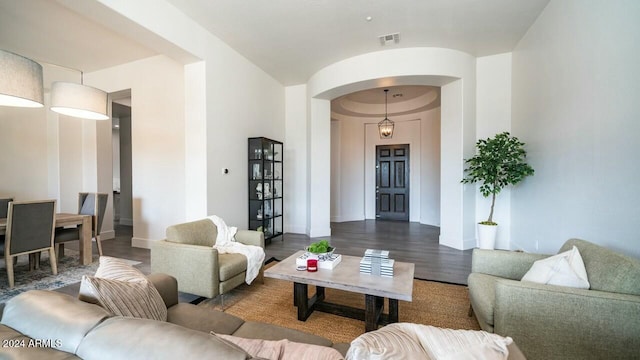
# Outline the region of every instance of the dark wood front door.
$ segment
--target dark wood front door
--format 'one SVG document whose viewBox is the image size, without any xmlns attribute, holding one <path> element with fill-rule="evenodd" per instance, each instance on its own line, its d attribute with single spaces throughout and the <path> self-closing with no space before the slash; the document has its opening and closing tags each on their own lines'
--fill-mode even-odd
<svg viewBox="0 0 640 360">
<path fill-rule="evenodd" d="M 409 221 L 409 144 L 403 144 L 401 145 L 392 145 L 376 146 L 376 218 L 383 220 L 394 220 Z"/>
</svg>

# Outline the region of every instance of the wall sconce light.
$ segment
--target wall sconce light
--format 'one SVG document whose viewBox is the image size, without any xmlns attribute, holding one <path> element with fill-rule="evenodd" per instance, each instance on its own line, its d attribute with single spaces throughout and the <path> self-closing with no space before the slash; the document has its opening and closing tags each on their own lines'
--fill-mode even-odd
<svg viewBox="0 0 640 360">
<path fill-rule="evenodd" d="M 4 106 L 25 107 L 42 107 L 44 103 L 43 98 L 43 70 L 41 65 L 34 61 L 19 55 L 4 50 L 0 50 L 0 105 Z"/>
<path fill-rule="evenodd" d="M 381 139 L 388 139 L 392 138 L 394 127 L 394 122 L 388 119 L 387 112 L 387 95 L 389 90 L 385 88 L 384 93 L 385 91 L 385 118 L 381 121 L 378 123 L 379 133 Z"/>
</svg>

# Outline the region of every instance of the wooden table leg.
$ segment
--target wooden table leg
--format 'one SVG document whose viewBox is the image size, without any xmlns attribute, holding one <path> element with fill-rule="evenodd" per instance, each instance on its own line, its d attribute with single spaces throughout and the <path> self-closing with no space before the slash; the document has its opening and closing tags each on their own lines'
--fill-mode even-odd
<svg viewBox="0 0 640 360">
<path fill-rule="evenodd" d="M 370 295 L 365 295 L 365 332 L 377 330 L 380 317 L 384 304 L 384 298 L 378 296 Z"/>
<path fill-rule="evenodd" d="M 308 285 L 299 283 L 294 283 L 294 297 L 295 295 L 294 303 L 297 307 L 298 313 L 298 320 L 302 321 L 306 321 L 309 315 L 309 308 L 308 289 Z"/>
<path fill-rule="evenodd" d="M 80 252 L 80 265 L 87 265 L 92 263 L 92 216 L 84 216 L 82 222 L 80 230 L 80 242 L 79 246 Z"/>
<path fill-rule="evenodd" d="M 389 323 L 395 323 L 399 321 L 399 313 L 398 300 L 396 299 L 389 299 L 389 313 L 388 315 Z"/>
</svg>

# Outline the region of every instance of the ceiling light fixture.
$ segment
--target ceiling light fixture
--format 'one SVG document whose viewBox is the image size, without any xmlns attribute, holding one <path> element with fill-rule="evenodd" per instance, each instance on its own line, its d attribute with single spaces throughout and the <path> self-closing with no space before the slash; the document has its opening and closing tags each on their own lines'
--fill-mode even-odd
<svg viewBox="0 0 640 360">
<path fill-rule="evenodd" d="M 81 84 L 66 82 L 55 82 L 52 84 L 51 97 L 51 110 L 60 114 L 75 117 L 94 120 L 108 120 L 107 109 L 107 93 L 99 89 L 92 87 L 83 84 L 83 74 L 81 71 Z"/>
<path fill-rule="evenodd" d="M 4 50 L 0 50 L 0 105 L 4 106 L 25 107 L 42 107 L 44 103 L 43 98 L 43 70 L 41 65 L 34 61 L 22 56 Z"/>
<path fill-rule="evenodd" d="M 394 122 L 388 119 L 387 112 L 387 95 L 389 90 L 385 88 L 384 93 L 385 91 L 385 118 L 381 121 L 378 124 L 379 132 L 381 140 L 382 139 L 388 139 L 392 138 L 393 133 L 394 129 Z"/>
</svg>

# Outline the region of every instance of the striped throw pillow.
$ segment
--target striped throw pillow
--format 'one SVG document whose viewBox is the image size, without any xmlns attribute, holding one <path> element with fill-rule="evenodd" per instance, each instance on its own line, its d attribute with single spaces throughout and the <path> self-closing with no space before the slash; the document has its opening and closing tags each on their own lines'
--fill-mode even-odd
<svg viewBox="0 0 640 360">
<path fill-rule="evenodd" d="M 167 321 L 167 308 L 160 294 L 153 284 L 138 270 L 120 259 L 102 256 L 99 267 L 94 277 L 83 276 L 79 294 L 80 299 L 87 302 L 98 304 L 115 315 L 151 319 L 162 321 Z"/>
</svg>

